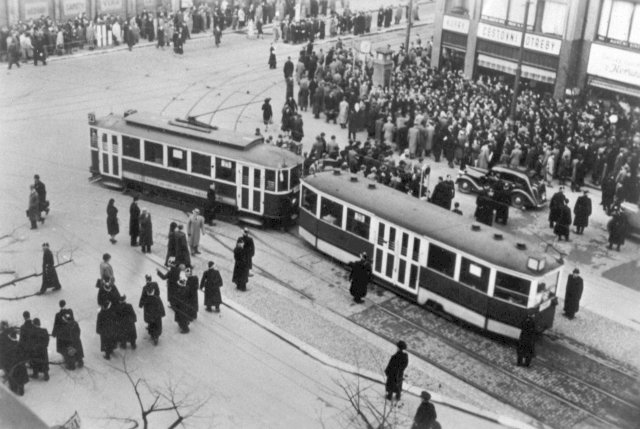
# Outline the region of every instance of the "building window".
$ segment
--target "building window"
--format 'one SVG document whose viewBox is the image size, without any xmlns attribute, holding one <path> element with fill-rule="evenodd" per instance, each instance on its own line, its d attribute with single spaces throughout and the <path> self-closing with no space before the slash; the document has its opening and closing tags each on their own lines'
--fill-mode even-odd
<svg viewBox="0 0 640 429">
<path fill-rule="evenodd" d="M 469 4 L 471 0 L 447 0 L 445 6 L 445 13 L 455 15 L 461 15 L 469 18 L 470 11 Z"/>
<path fill-rule="evenodd" d="M 129 157 L 133 158 L 140 159 L 140 139 L 130 137 L 123 134 L 122 138 L 123 144 L 123 155 Z"/>
<path fill-rule="evenodd" d="M 509 9 L 508 13 L 507 24 L 513 26 L 522 27 L 523 24 L 527 6 L 529 7 L 527 21 L 527 28 L 533 29 L 536 15 L 537 2 L 529 0 L 511 0 L 509 3 Z"/>
<path fill-rule="evenodd" d="M 455 253 L 433 244 L 430 244 L 428 254 L 427 267 L 444 274 L 450 277 L 454 277 L 456 256 Z"/>
<path fill-rule="evenodd" d="M 216 158 L 215 176 L 217 180 L 218 179 L 226 181 L 235 183 L 236 179 L 235 163 L 236 162 L 219 158 Z"/>
<path fill-rule="evenodd" d="M 347 217 L 346 230 L 366 239 L 370 238 L 369 237 L 370 225 L 370 217 L 361 213 L 355 211 L 351 209 L 347 209 Z"/>
<path fill-rule="evenodd" d="M 196 174 L 200 174 L 209 177 L 211 176 L 211 156 L 207 155 L 202 155 L 198 153 L 191 152 L 191 172 Z"/>
<path fill-rule="evenodd" d="M 521 278 L 506 274 L 498 271 L 496 276 L 494 296 L 501 299 L 526 307 L 528 303 L 529 292 L 531 285 L 531 281 L 526 279 Z"/>
<path fill-rule="evenodd" d="M 598 39 L 607 42 L 625 46 L 640 47 L 640 4 L 629 1 L 617 0 L 604 0 L 602 5 L 597 35 Z"/>
<path fill-rule="evenodd" d="M 486 0 L 483 2 L 482 13 L 482 18 L 487 20 L 494 21 L 502 23 L 506 23 L 509 1 L 507 0 Z"/>
<path fill-rule="evenodd" d="M 187 171 L 187 155 L 186 151 L 172 147 L 168 147 L 168 166 L 174 168 L 175 168 Z"/>
<path fill-rule="evenodd" d="M 315 216 L 317 212 L 317 206 L 318 196 L 316 193 L 305 187 L 302 187 L 302 199 L 301 204 L 304 209 L 308 211 Z"/>
<path fill-rule="evenodd" d="M 483 292 L 486 292 L 488 288 L 490 269 L 489 268 L 463 257 L 461 261 L 460 278 L 460 282 L 469 286 L 471 286 Z"/>
<path fill-rule="evenodd" d="M 159 164 L 163 164 L 163 147 L 161 144 L 148 141 L 145 141 L 145 161 Z"/>
<path fill-rule="evenodd" d="M 555 1 L 547 0 L 539 5 L 542 9 L 542 16 L 540 26 L 536 25 L 536 30 L 546 34 L 549 34 L 563 37 L 566 23 L 567 4 L 563 1 Z"/>
<path fill-rule="evenodd" d="M 522 27 L 528 6 L 527 28 L 536 32 L 549 34 L 559 36 L 563 36 L 566 23 L 566 13 L 567 7 L 566 0 L 485 0 L 482 9 L 482 19 L 520 28 Z"/>
<path fill-rule="evenodd" d="M 321 211 L 320 215 L 321 219 L 336 226 L 340 227 L 342 226 L 343 206 L 340 204 L 324 197 L 322 197 L 321 202 Z"/>
</svg>

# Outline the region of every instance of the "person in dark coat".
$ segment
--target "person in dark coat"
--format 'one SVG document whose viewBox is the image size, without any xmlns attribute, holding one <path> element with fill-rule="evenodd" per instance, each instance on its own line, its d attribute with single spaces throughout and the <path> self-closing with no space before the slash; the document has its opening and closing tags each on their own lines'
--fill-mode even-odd
<svg viewBox="0 0 640 429">
<path fill-rule="evenodd" d="M 24 358 L 26 363 L 32 364 L 31 356 L 32 358 L 35 342 L 34 338 L 35 334 L 35 327 L 31 319 L 29 311 L 24 311 L 23 314 L 24 323 L 21 326 L 19 332 L 19 345 Z"/>
<path fill-rule="evenodd" d="M 176 253 L 176 246 L 175 231 L 177 227 L 177 222 L 171 222 L 169 231 L 168 235 L 167 248 L 167 252 L 164 265 L 167 267 L 169 266 L 169 261 L 171 258 L 175 259 Z"/>
<path fill-rule="evenodd" d="M 58 313 L 56 313 L 54 320 L 53 328 L 51 334 L 52 337 L 56 338 L 56 351 L 63 355 L 63 348 L 59 336 L 60 331 L 64 323 L 62 319 L 65 313 L 69 313 L 73 316 L 73 310 L 65 308 L 66 306 L 66 300 L 60 300 L 59 305 L 60 309 Z"/>
<path fill-rule="evenodd" d="M 292 121 L 291 130 L 291 139 L 299 144 L 304 136 L 302 116 L 299 114 L 295 114 Z"/>
<path fill-rule="evenodd" d="M 273 112 L 272 107 L 270 104 L 270 98 L 266 98 L 263 103 L 262 108 L 263 122 L 265 126 L 265 131 L 268 131 L 269 123 L 270 125 L 273 121 Z"/>
<path fill-rule="evenodd" d="M 276 55 L 275 54 L 275 50 L 273 46 L 271 46 L 269 55 L 268 64 L 270 69 L 276 69 L 277 65 Z"/>
<path fill-rule="evenodd" d="M 208 264 L 208 269 L 203 273 L 200 284 L 200 289 L 204 291 L 204 304 L 207 312 L 220 312 L 220 306 L 222 302 L 220 289 L 223 285 L 223 280 L 213 261 L 209 261 Z M 215 310 L 211 309 L 215 306 Z"/>
<path fill-rule="evenodd" d="M 581 235 L 584 231 L 584 228 L 588 226 L 589 215 L 590 216 L 592 212 L 592 205 L 591 201 L 588 196 L 589 191 L 585 190 L 582 196 L 578 197 L 575 204 L 573 212 L 574 214 L 574 218 L 573 225 L 576 226 L 576 233 Z"/>
<path fill-rule="evenodd" d="M 82 368 L 84 364 L 83 360 L 84 356 L 83 347 L 80 336 L 81 332 L 79 325 L 74 319 L 72 311 L 66 309 L 61 318 L 62 322 L 59 327 L 57 333 L 57 346 L 58 350 L 63 356 L 66 368 L 70 370 L 73 370 L 77 368 Z"/>
<path fill-rule="evenodd" d="M 619 251 L 622 244 L 624 244 L 628 228 L 628 222 L 624 214 L 619 211 L 620 210 L 615 210 L 612 217 L 609 221 L 607 225 L 607 229 L 609 233 L 608 243 L 608 248 L 612 249 L 615 244 L 617 247 L 616 251 Z"/>
<path fill-rule="evenodd" d="M 18 336 L 18 330 L 11 329 L 5 334 L 7 339 L 2 342 L 3 347 L 2 351 L 3 363 L 3 369 L 8 380 L 10 389 L 19 396 L 24 396 L 24 386 L 29 380 L 26 364 L 28 357 L 24 349 L 21 345 Z"/>
<path fill-rule="evenodd" d="M 238 239 L 243 241 L 244 245 L 244 250 L 246 254 L 247 269 L 250 270 L 253 268 L 252 261 L 253 256 L 254 258 L 255 252 L 255 246 L 253 238 L 249 234 L 249 230 L 245 227 L 243 230 L 243 235 Z"/>
<path fill-rule="evenodd" d="M 554 228 L 555 224 L 560 217 L 564 205 L 569 203 L 569 200 L 565 196 L 563 192 L 565 187 L 560 187 L 558 191 L 551 197 L 549 205 L 549 220 L 550 228 Z"/>
<path fill-rule="evenodd" d="M 97 317 L 96 329 L 96 333 L 100 335 L 100 350 L 104 353 L 103 357 L 109 361 L 118 341 L 118 316 L 116 313 L 114 305 L 109 301 L 105 301 Z"/>
<path fill-rule="evenodd" d="M 243 291 L 247 291 L 246 287 L 248 280 L 249 269 L 247 262 L 247 256 L 246 252 L 244 248 L 244 241 L 238 238 L 236 245 L 234 249 L 234 268 L 232 276 L 232 282 L 236 284 L 238 290 Z"/>
<path fill-rule="evenodd" d="M 30 229 L 37 229 L 37 221 L 40 220 L 40 207 L 39 198 L 34 186 L 35 185 L 30 185 L 30 191 L 28 203 L 28 207 L 26 213 L 30 221 L 31 227 Z"/>
<path fill-rule="evenodd" d="M 350 292 L 353 297 L 354 302 L 359 303 L 364 303 L 363 299 L 367 293 L 369 283 L 371 279 L 371 265 L 367 258 L 367 254 L 363 252 L 360 256 L 360 260 L 356 261 L 350 263 L 351 269 L 350 277 L 351 283 L 350 288 Z"/>
<path fill-rule="evenodd" d="M 214 222 L 216 215 L 217 210 L 216 193 L 213 185 L 212 184 L 207 192 L 207 200 L 205 204 L 204 213 L 204 220 L 206 224 L 211 226 L 215 225 Z"/>
<path fill-rule="evenodd" d="M 143 208 L 140 215 L 139 220 L 139 233 L 140 243 L 141 249 L 143 253 L 151 253 L 151 247 L 153 244 L 153 233 L 151 216 L 147 209 Z"/>
<path fill-rule="evenodd" d="M 517 366 L 524 366 L 529 367 L 533 356 L 535 352 L 535 344 L 537 332 L 535 319 L 533 314 L 529 314 L 521 326 L 521 332 L 517 346 Z"/>
<path fill-rule="evenodd" d="M 119 301 L 121 296 L 118 289 L 115 284 L 112 278 L 104 277 L 103 279 L 99 279 L 96 284 L 99 290 L 97 297 L 97 302 L 98 306 L 103 307 L 108 302 L 115 306 Z"/>
<path fill-rule="evenodd" d="M 158 340 L 162 332 L 162 318 L 166 315 L 163 303 L 160 297 L 159 290 L 157 283 L 153 282 L 150 275 L 145 275 L 147 283 L 143 287 L 138 307 L 143 308 L 143 317 L 146 324 L 147 322 L 147 330 L 155 346 L 158 344 Z"/>
<path fill-rule="evenodd" d="M 37 294 L 44 294 L 47 289 L 52 288 L 55 290 L 61 290 L 61 284 L 60 284 L 55 266 L 54 258 L 49 246 L 49 243 L 42 243 L 43 252 L 42 275 L 42 282 L 40 290 Z"/>
<path fill-rule="evenodd" d="M 493 199 L 494 200 L 495 214 L 495 222 L 507 225 L 509 214 L 509 210 L 511 202 L 509 188 L 507 184 L 503 182 L 499 182 L 496 186 Z"/>
<path fill-rule="evenodd" d="M 570 276 L 567 281 L 565 297 L 564 310 L 563 315 L 570 320 L 574 318 L 579 309 L 579 304 L 583 291 L 583 280 L 580 276 L 580 271 L 576 268 Z"/>
<path fill-rule="evenodd" d="M 431 396 L 427 391 L 423 391 L 421 394 L 422 401 L 418 408 L 414 417 L 413 423 L 411 429 L 434 429 L 434 425 L 437 419 L 437 415 L 434 404 L 430 402 Z"/>
<path fill-rule="evenodd" d="M 571 210 L 567 204 L 566 206 L 563 202 L 559 212 L 559 216 L 555 222 L 554 233 L 558 238 L 560 242 L 564 236 L 566 241 L 569 241 L 570 228 L 572 221 L 572 215 Z"/>
<path fill-rule="evenodd" d="M 448 198 L 450 194 L 450 191 L 447 184 L 440 175 L 439 181 L 435 186 L 431 195 L 430 202 L 446 209 L 448 204 Z"/>
<path fill-rule="evenodd" d="M 49 334 L 47 330 L 41 327 L 40 319 L 36 318 L 33 321 L 33 329 L 32 338 L 33 344 L 30 357 L 31 365 L 33 372 L 32 378 L 38 378 L 39 373 L 43 373 L 45 382 L 49 380 L 49 360 L 48 356 Z"/>
<path fill-rule="evenodd" d="M 40 180 L 40 177 L 37 173 L 34 177 L 34 187 L 38 195 L 39 207 L 38 217 L 41 222 L 44 223 L 44 218 L 42 215 L 43 210 L 48 216 L 49 210 L 50 212 L 49 203 L 47 197 L 46 185 Z"/>
<path fill-rule="evenodd" d="M 109 237 L 112 244 L 114 244 L 118 241 L 114 237 L 119 234 L 119 227 L 118 220 L 117 216 L 118 210 L 115 206 L 115 201 L 113 198 L 109 200 L 108 205 L 106 210 L 107 214 L 107 229 Z"/>
<path fill-rule="evenodd" d="M 285 81 L 293 76 L 294 69 L 294 65 L 292 61 L 291 62 L 291 57 L 288 57 L 286 62 L 285 63 L 283 69 Z"/>
<path fill-rule="evenodd" d="M 197 318 L 198 304 L 198 281 L 197 276 L 191 276 L 191 268 L 187 268 L 181 275 L 175 292 L 176 296 L 174 302 L 175 316 L 175 320 L 179 325 L 181 333 L 189 333 L 189 323 Z"/>
<path fill-rule="evenodd" d="M 399 341 L 397 344 L 397 352 L 391 357 L 385 370 L 386 380 L 385 388 L 386 390 L 386 399 L 390 401 L 392 400 L 392 395 L 395 394 L 396 400 L 400 400 L 401 396 L 403 379 L 404 379 L 404 372 L 408 365 L 408 355 L 406 352 L 407 344 L 403 341 Z"/>
<path fill-rule="evenodd" d="M 487 195 L 479 194 L 476 200 L 476 209 L 474 215 L 475 219 L 479 222 L 487 225 L 492 226 L 494 217 L 494 207 L 495 205 L 492 197 L 494 192 L 490 189 Z"/>
<path fill-rule="evenodd" d="M 136 348 L 137 333 L 136 328 L 137 317 L 134 309 L 132 305 L 126 301 L 126 295 L 121 295 L 119 302 L 115 307 L 114 310 L 117 317 L 118 327 L 118 340 L 121 348 L 126 350 L 127 343 L 131 343 L 131 348 L 135 350 Z"/>
<path fill-rule="evenodd" d="M 137 196 L 133 196 L 133 201 L 130 206 L 129 233 L 131 240 L 130 242 L 131 246 L 138 246 L 139 226 L 140 209 L 138 206 L 137 202 L 139 198 Z"/>
<path fill-rule="evenodd" d="M 175 264 L 178 265 L 183 264 L 187 267 L 191 266 L 190 252 L 186 235 L 183 231 L 184 227 L 181 223 L 177 228 L 178 229 L 174 232 L 175 244 Z"/>
<path fill-rule="evenodd" d="M 601 204 L 607 215 L 610 214 L 615 200 L 616 184 L 614 176 L 607 176 L 603 181 L 601 187 L 602 194 L 601 195 Z"/>
</svg>

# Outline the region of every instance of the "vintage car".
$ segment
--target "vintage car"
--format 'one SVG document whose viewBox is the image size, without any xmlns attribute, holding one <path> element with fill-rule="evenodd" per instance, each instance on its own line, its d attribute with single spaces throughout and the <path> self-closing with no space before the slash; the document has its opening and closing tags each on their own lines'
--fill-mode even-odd
<svg viewBox="0 0 640 429">
<path fill-rule="evenodd" d="M 489 170 L 476 167 L 467 167 L 464 171 L 460 173 L 456 181 L 459 191 L 465 193 L 484 193 L 497 184 L 501 182 L 507 184 L 510 192 L 512 206 L 519 209 L 536 208 L 542 208 L 546 203 L 546 185 L 541 181 L 535 180 L 522 171 L 500 166 L 496 166 Z"/>
</svg>

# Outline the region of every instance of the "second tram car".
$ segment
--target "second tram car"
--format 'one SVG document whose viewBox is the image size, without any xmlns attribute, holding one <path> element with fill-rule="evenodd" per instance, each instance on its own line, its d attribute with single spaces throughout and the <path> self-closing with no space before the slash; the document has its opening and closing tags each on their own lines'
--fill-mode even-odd
<svg viewBox="0 0 640 429">
<path fill-rule="evenodd" d="M 286 224 L 297 216 L 297 202 L 303 158 L 289 151 L 272 145 L 265 144 L 261 136 L 245 136 L 231 131 L 221 130 L 194 120 L 171 120 L 161 116 L 137 111 L 129 111 L 122 115 L 113 114 L 97 119 L 93 114 L 89 114 L 91 158 L 91 172 L 98 177 L 107 185 L 133 190 L 145 194 L 167 197 L 186 205 L 205 206 L 209 204 L 222 203 L 237 209 L 238 216 L 245 221 L 278 225 Z"/>
<path fill-rule="evenodd" d="M 539 332 L 552 327 L 557 301 L 555 297 L 564 262 L 541 251 L 538 243 L 483 225 L 385 186 L 337 170 L 303 178 L 301 187 L 299 221 L 299 234 L 319 250 L 345 263 L 352 261 L 363 251 L 371 257 L 373 273 L 378 283 L 416 302 L 444 311 L 481 329 L 512 338 L 518 338 L 522 323 L 528 314 L 535 314 Z"/>
</svg>

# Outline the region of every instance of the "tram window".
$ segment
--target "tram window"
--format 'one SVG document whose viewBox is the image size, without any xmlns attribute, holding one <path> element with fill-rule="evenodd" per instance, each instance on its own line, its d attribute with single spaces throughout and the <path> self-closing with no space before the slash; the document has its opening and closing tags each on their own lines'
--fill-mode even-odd
<svg viewBox="0 0 640 429">
<path fill-rule="evenodd" d="M 255 168 L 254 171 L 253 187 L 258 189 L 261 188 L 261 170 L 257 168 Z"/>
<path fill-rule="evenodd" d="M 402 256 L 407 256 L 408 250 L 409 238 L 408 234 L 403 232 L 402 234 L 401 251 Z"/>
<path fill-rule="evenodd" d="M 527 306 L 530 287 L 531 287 L 531 281 L 504 273 L 498 271 L 496 276 L 494 296 L 523 306 Z"/>
<path fill-rule="evenodd" d="M 235 183 L 236 179 L 235 163 L 234 161 L 226 160 L 220 158 L 216 158 L 216 162 L 215 175 L 216 179 L 222 180 Z"/>
<path fill-rule="evenodd" d="M 191 152 L 191 172 L 194 173 L 204 175 L 210 178 L 211 172 L 211 156 L 198 154 L 200 153 Z"/>
<path fill-rule="evenodd" d="M 266 170 L 265 175 L 265 186 L 267 191 L 272 191 L 273 193 L 276 189 L 276 187 L 275 178 L 276 174 L 274 170 Z"/>
<path fill-rule="evenodd" d="M 316 215 L 318 196 L 316 193 L 305 187 L 303 187 L 302 192 L 302 202 L 301 200 L 302 207 L 310 212 L 315 216 Z"/>
<path fill-rule="evenodd" d="M 370 217 L 363 214 L 357 212 L 351 209 L 347 209 L 347 217 L 346 230 L 355 234 L 361 237 L 368 239 L 369 235 L 370 225 Z"/>
<path fill-rule="evenodd" d="M 444 274 L 450 277 L 454 276 L 456 256 L 455 253 L 430 243 L 429 250 L 429 254 L 427 262 L 427 267 Z"/>
<path fill-rule="evenodd" d="M 98 143 L 97 130 L 94 128 L 90 128 L 90 146 L 97 149 L 98 147 Z"/>
<path fill-rule="evenodd" d="M 473 287 L 484 292 L 486 292 L 488 288 L 490 269 L 489 268 L 463 257 L 461 261 L 460 282 Z"/>
<path fill-rule="evenodd" d="M 148 141 L 145 141 L 145 161 L 154 163 L 163 164 L 163 146 L 160 144 Z"/>
<path fill-rule="evenodd" d="M 416 237 L 417 238 L 414 238 L 412 253 L 412 258 L 414 261 L 418 261 L 420 252 L 420 247 L 421 243 L 420 239 Z"/>
<path fill-rule="evenodd" d="M 172 147 L 168 147 L 168 166 L 174 168 L 181 169 L 186 171 L 187 167 L 187 162 L 186 151 Z"/>
<path fill-rule="evenodd" d="M 129 157 L 133 158 L 140 159 L 140 139 L 130 137 L 123 134 L 122 138 L 123 146 L 123 155 Z"/>
<path fill-rule="evenodd" d="M 289 172 L 288 170 L 280 170 L 278 174 L 278 191 L 284 191 L 288 190 L 288 186 Z"/>
<path fill-rule="evenodd" d="M 320 215 L 321 219 L 334 225 L 340 227 L 342 226 L 343 206 L 340 204 L 324 197 L 322 197 L 321 202 L 321 211 Z"/>
<path fill-rule="evenodd" d="M 247 166 L 243 166 L 242 169 L 242 185 L 247 186 L 249 186 L 249 167 Z"/>
<path fill-rule="evenodd" d="M 385 231 L 385 224 L 381 223 L 379 223 L 378 231 L 378 235 L 377 242 L 379 245 L 384 245 L 385 241 L 384 239 Z"/>
<path fill-rule="evenodd" d="M 291 172 L 291 185 L 290 185 L 292 189 L 299 185 L 300 181 L 300 176 L 301 168 L 300 166 L 296 166 L 290 170 Z"/>
<path fill-rule="evenodd" d="M 118 154 L 119 152 L 119 147 L 118 140 L 117 136 L 113 135 L 112 138 L 112 154 Z"/>
</svg>

